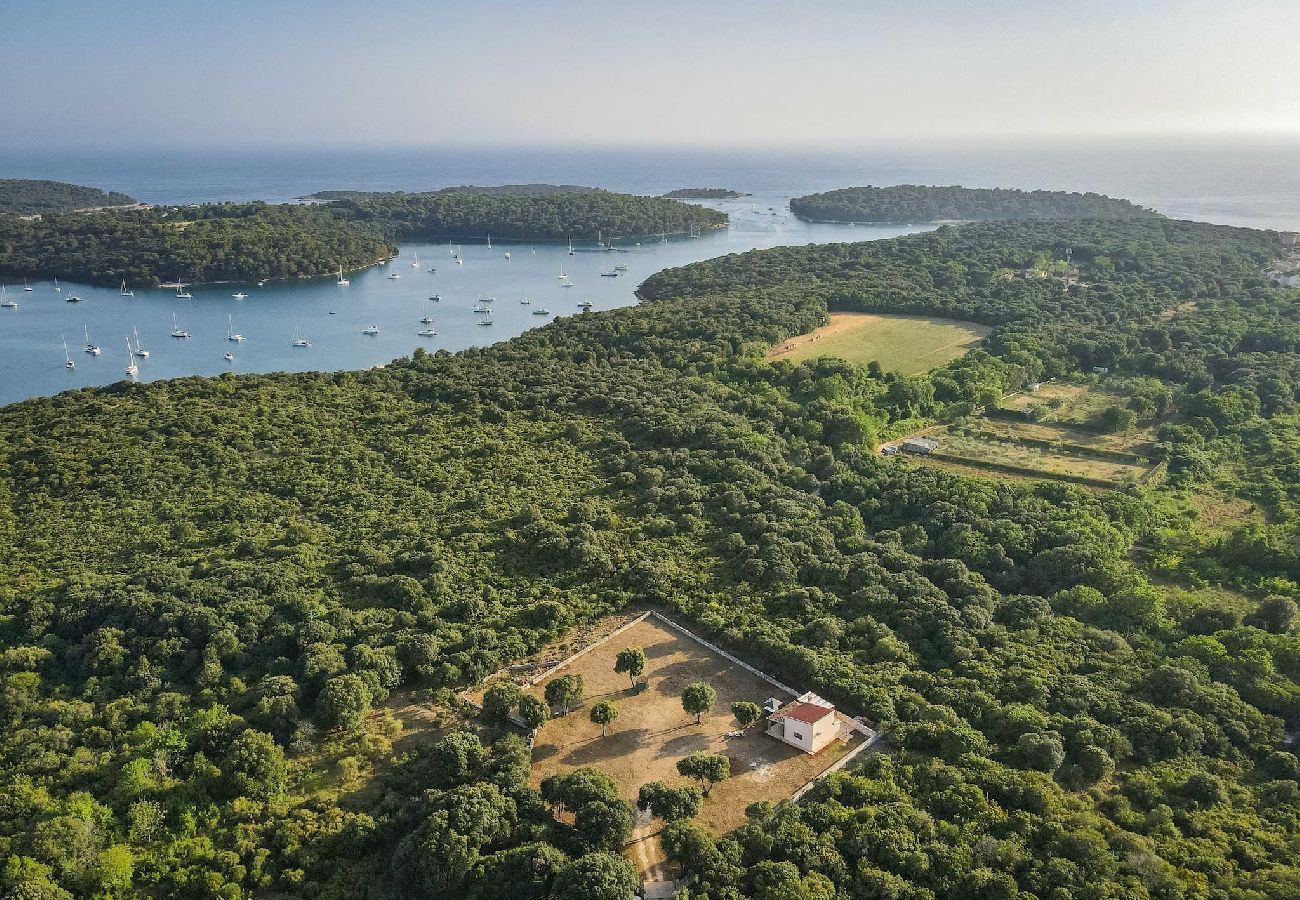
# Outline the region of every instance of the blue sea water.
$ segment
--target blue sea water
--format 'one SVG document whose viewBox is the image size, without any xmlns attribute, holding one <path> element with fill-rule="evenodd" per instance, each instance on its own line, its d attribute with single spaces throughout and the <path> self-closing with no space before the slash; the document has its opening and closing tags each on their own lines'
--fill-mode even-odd
<svg viewBox="0 0 1300 900">
<path fill-rule="evenodd" d="M 192 300 L 176 300 L 171 291 L 138 291 L 130 299 L 111 289 L 34 282 L 32 292 L 8 285 L 20 308 L 0 310 L 0 404 L 123 379 L 128 359 L 125 339 L 136 327 L 151 356 L 139 362 L 141 380 L 192 374 L 369 367 L 409 354 L 414 347 L 456 350 L 509 338 L 559 315 L 579 314 L 578 302 L 590 298 L 596 311 L 633 303 L 635 285 L 662 268 L 756 247 L 879 238 L 917 229 L 810 225 L 788 216 L 788 199 L 802 193 L 858 184 L 933 183 L 1097 191 L 1134 200 L 1175 217 L 1254 227 L 1300 230 L 1300 145 L 1280 142 L 1252 145 L 1167 143 L 994 145 L 818 151 L 515 148 L 99 150 L 60 148 L 36 152 L 0 146 L 0 177 L 47 178 L 119 190 L 156 204 L 259 199 L 282 202 L 321 189 L 424 190 L 458 184 L 575 183 L 639 193 L 658 193 L 685 186 L 722 186 L 749 192 L 753 197 L 713 205 L 733 215 L 731 229 L 692 240 L 624 242 L 613 252 L 585 245 L 573 257 L 555 245 L 466 244 L 463 265 L 456 265 L 445 245 L 408 245 L 391 265 L 351 274 L 351 286 L 339 288 L 332 278 L 284 283 L 195 287 Z M 479 326 L 473 306 L 491 305 L 493 326 Z M 425 315 L 433 317 L 436 337 L 417 336 Z M 96 358 L 82 351 L 86 331 L 103 352 Z M 312 340 L 311 349 L 290 346 L 295 330 Z M 66 371 L 61 340 L 66 339 L 77 368 Z M 228 322 L 248 339 L 240 344 L 227 341 Z M 563 289 L 557 276 L 562 263 L 575 286 Z M 170 338 L 174 317 L 191 339 Z M 600 277 L 616 265 L 628 266 L 618 278 Z M 375 337 L 360 333 L 371 323 L 380 327 Z M 67 304 L 69 291 L 85 299 Z M 417 252 L 422 266 L 409 266 Z"/>
</svg>

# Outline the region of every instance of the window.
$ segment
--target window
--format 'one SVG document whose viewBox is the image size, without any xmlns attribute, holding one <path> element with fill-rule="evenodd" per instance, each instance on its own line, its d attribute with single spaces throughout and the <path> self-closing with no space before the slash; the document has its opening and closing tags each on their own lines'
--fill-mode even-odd
<svg viewBox="0 0 1300 900">
<path fill-rule="evenodd" d="M 793 735 L 794 739 L 800 741 L 804 740 L 804 736 L 798 732 L 794 732 Z"/>
</svg>

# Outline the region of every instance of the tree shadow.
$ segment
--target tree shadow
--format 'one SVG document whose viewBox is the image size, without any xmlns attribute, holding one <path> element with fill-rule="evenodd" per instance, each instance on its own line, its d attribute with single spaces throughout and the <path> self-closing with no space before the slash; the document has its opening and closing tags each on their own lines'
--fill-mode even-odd
<svg viewBox="0 0 1300 900">
<path fill-rule="evenodd" d="M 695 732 L 678 736 L 670 739 L 661 744 L 656 753 L 656 757 L 681 757 L 696 752 L 708 750 L 711 745 L 711 738 L 707 734 Z"/>
</svg>

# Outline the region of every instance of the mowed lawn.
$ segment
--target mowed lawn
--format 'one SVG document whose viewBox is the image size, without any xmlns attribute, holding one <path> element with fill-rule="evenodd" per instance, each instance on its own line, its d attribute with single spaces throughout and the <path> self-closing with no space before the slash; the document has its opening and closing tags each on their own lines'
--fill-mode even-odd
<svg viewBox="0 0 1300 900">
<path fill-rule="evenodd" d="M 863 365 L 875 360 L 886 370 L 914 374 L 929 370 L 961 356 L 974 347 L 992 330 L 988 327 L 974 323 L 931 317 L 861 313 L 832 313 L 827 325 L 807 334 L 791 338 L 772 348 L 768 356 L 769 361 L 787 359 L 795 363 L 823 356 L 832 356 Z"/>
<path fill-rule="evenodd" d="M 641 785 L 654 780 L 676 785 L 688 783 L 675 769 L 677 761 L 694 752 L 706 751 L 729 756 L 733 778 L 714 787 L 697 821 L 717 834 L 743 823 L 745 807 L 758 800 L 781 801 L 859 743 L 858 735 L 848 747 L 838 742 L 812 757 L 753 728 L 744 737 L 726 737 L 737 727 L 728 708 L 738 699 L 760 703 L 779 692 L 770 685 L 666 625 L 649 618 L 588 653 L 552 677 L 572 673 L 584 676 L 586 699 L 581 707 L 545 724 L 539 731 L 533 754 L 533 783 L 551 774 L 585 766 L 597 767 L 615 779 L 624 798 L 634 801 Z M 681 707 L 680 694 L 687 685 L 696 680 L 706 680 L 717 690 L 717 708 L 698 725 Z M 613 672 L 616 653 L 628 646 L 641 646 L 647 654 L 646 686 L 634 693 L 627 676 Z M 589 719 L 590 705 L 605 698 L 616 702 L 620 715 L 604 737 Z M 544 682 L 529 690 L 540 698 Z"/>
</svg>

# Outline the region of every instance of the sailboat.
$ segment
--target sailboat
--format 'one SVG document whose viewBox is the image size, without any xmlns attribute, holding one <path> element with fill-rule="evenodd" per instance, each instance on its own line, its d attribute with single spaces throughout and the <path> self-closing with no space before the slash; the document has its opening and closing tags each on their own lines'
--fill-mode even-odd
<svg viewBox="0 0 1300 900">
<path fill-rule="evenodd" d="M 458 245 L 453 255 L 457 264 L 462 266 L 464 261 L 463 262 L 462 248 Z"/>
<path fill-rule="evenodd" d="M 337 280 L 336 282 L 338 286 L 346 286 L 350 285 L 350 280 L 344 278 L 342 266 L 340 265 L 338 269 Z"/>
<path fill-rule="evenodd" d="M 568 255 L 575 255 L 575 251 L 573 245 L 571 233 L 568 237 Z"/>
<path fill-rule="evenodd" d="M 26 292 L 33 292 L 34 288 L 29 285 L 26 278 L 24 280 L 24 286 L 23 290 Z"/>
<path fill-rule="evenodd" d="M 65 354 L 65 369 L 71 370 L 75 369 L 75 363 L 71 357 L 66 344 L 66 339 L 61 333 L 61 337 Z"/>
<path fill-rule="evenodd" d="M 490 234 L 487 234 L 486 238 L 487 240 L 487 249 L 490 251 L 492 248 L 492 244 Z"/>
<path fill-rule="evenodd" d="M 562 280 L 567 279 L 568 277 L 564 270 L 564 266 L 563 261 L 561 263 L 560 272 L 557 277 Z"/>
<path fill-rule="evenodd" d="M 228 331 L 227 340 L 233 342 L 243 342 L 245 338 L 241 333 L 233 333 L 233 325 L 232 316 L 228 315 Z"/>
<path fill-rule="evenodd" d="M 597 246 L 602 247 L 602 249 L 605 245 L 603 240 L 603 236 L 602 231 L 598 228 L 598 237 Z"/>
<path fill-rule="evenodd" d="M 297 328 L 295 328 L 292 343 L 292 347 L 307 348 L 311 346 L 311 343 L 304 337 L 300 336 Z"/>
<path fill-rule="evenodd" d="M 176 288 L 175 299 L 192 299 L 192 294 L 184 289 L 185 285 L 182 283 L 178 282 Z"/>
<path fill-rule="evenodd" d="M 448 243 L 449 255 L 455 257 L 457 254 L 450 239 Z"/>
<path fill-rule="evenodd" d="M 101 354 L 101 350 L 99 346 L 91 343 L 88 332 L 88 326 L 85 326 L 85 344 L 84 348 L 85 352 L 91 355 L 98 356 Z"/>
<path fill-rule="evenodd" d="M 240 300 L 246 299 L 248 295 L 244 292 L 240 291 L 232 295 L 233 299 Z"/>
<path fill-rule="evenodd" d="M 420 268 L 420 264 L 418 255 L 418 251 L 414 251 L 414 258 L 411 263 L 411 267 L 416 268 Z"/>
<path fill-rule="evenodd" d="M 138 335 L 138 329 L 133 325 L 133 331 L 135 346 L 134 353 L 137 357 L 146 358 L 149 356 L 149 352 L 141 347 L 140 341 Z"/>
<path fill-rule="evenodd" d="M 191 336 L 189 332 L 179 327 L 175 314 L 173 314 L 173 329 L 169 334 L 174 338 L 186 339 Z"/>
<path fill-rule="evenodd" d="M 135 362 L 131 346 L 131 342 L 129 338 L 127 338 L 128 356 L 128 363 L 124 373 L 131 377 L 136 376 L 139 370 L 137 365 Z"/>
<path fill-rule="evenodd" d="M 53 288 L 55 292 L 62 292 L 62 290 L 58 283 L 58 277 L 54 278 Z"/>
<path fill-rule="evenodd" d="M 12 300 L 7 297 L 7 292 L 4 285 L 0 285 L 0 308 L 16 309 L 20 306 L 17 302 Z"/>
<path fill-rule="evenodd" d="M 127 289 L 126 283 L 124 279 L 121 281 L 120 292 L 120 296 L 129 297 L 134 297 L 134 292 Z"/>
</svg>

